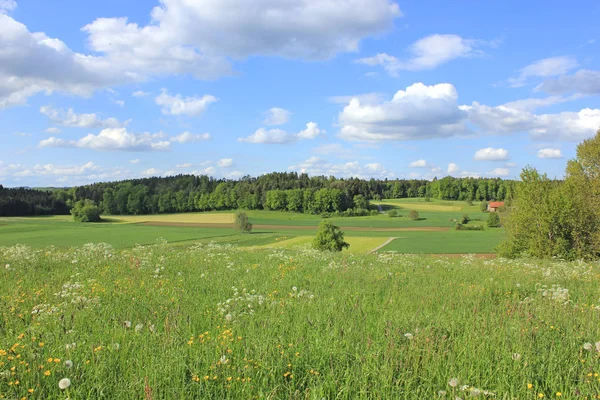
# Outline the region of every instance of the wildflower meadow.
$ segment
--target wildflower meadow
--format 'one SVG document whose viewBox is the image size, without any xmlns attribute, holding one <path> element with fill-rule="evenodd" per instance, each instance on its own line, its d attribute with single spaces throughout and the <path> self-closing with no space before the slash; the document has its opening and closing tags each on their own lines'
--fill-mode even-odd
<svg viewBox="0 0 600 400">
<path fill-rule="evenodd" d="M 467 256 L 457 258 L 405 255 L 389 252 L 365 255 L 304 250 L 239 248 L 229 245 L 203 244 L 180 249 L 163 243 L 120 250 L 101 243 L 68 249 L 48 248 L 36 250 L 23 246 L 0 248 L 0 399 L 367 399 L 374 398 L 421 399 L 466 399 L 470 398 L 527 399 L 552 398 L 575 399 L 600 398 L 600 266 L 596 263 L 499 259 L 485 260 Z"/>
</svg>

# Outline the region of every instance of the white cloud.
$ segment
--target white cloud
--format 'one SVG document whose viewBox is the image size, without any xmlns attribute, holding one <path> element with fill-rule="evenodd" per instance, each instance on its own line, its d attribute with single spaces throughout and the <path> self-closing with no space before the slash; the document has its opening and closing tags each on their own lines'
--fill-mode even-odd
<svg viewBox="0 0 600 400">
<path fill-rule="evenodd" d="M 98 135 L 90 134 L 78 140 L 66 140 L 53 137 L 43 140 L 39 143 L 39 147 L 43 148 L 48 147 L 65 147 L 82 148 L 107 151 L 161 151 L 170 149 L 170 141 L 159 140 L 165 136 L 162 133 L 154 134 L 147 133 L 139 134 L 128 132 L 126 128 L 105 128 Z"/>
<path fill-rule="evenodd" d="M 121 56 L 134 61 L 133 56 L 140 58 L 138 62 L 146 64 L 151 62 L 170 63 L 185 69 L 185 63 L 194 64 L 203 56 L 219 57 L 245 58 L 252 55 L 277 56 L 294 59 L 327 59 L 341 52 L 356 51 L 361 40 L 365 37 L 376 35 L 392 28 L 394 19 L 402 15 L 396 3 L 389 0 L 330 0 L 325 3 L 315 0 L 266 0 L 256 1 L 251 4 L 244 0 L 210 0 L 199 2 L 180 0 L 161 0 L 161 4 L 152 10 L 152 24 L 144 26 L 128 22 L 126 18 L 100 18 L 82 29 L 89 34 L 89 45 L 95 51 L 107 53 L 112 59 Z"/>
<path fill-rule="evenodd" d="M 185 143 L 197 142 L 198 141 L 209 140 L 211 137 L 209 133 L 195 134 L 185 131 L 187 132 L 180 133 L 182 134 L 170 138 L 171 143 L 172 142 Z"/>
<path fill-rule="evenodd" d="M 288 122 L 291 116 L 291 112 L 282 108 L 274 107 L 267 111 L 267 116 L 263 123 L 267 125 L 282 125 Z"/>
<path fill-rule="evenodd" d="M 421 159 L 410 163 L 409 166 L 409 167 L 414 168 L 422 168 L 431 166 L 427 163 L 427 161 L 423 159 Z"/>
<path fill-rule="evenodd" d="M 371 57 L 359 59 L 355 62 L 372 66 L 381 65 L 391 76 L 396 76 L 400 70 L 416 71 L 433 69 L 454 59 L 473 56 L 481 53 L 475 50 L 475 47 L 483 42 L 474 40 L 466 39 L 454 34 L 435 34 L 423 38 L 413 43 L 409 49 L 411 56 L 408 60 L 401 60 L 385 53 L 381 53 Z"/>
<path fill-rule="evenodd" d="M 504 161 L 508 159 L 509 155 L 507 150 L 502 148 L 495 148 L 490 147 L 486 148 L 477 150 L 474 156 L 474 159 L 480 161 Z"/>
<path fill-rule="evenodd" d="M 120 106 L 120 107 L 124 107 L 125 103 L 123 100 L 113 100 L 113 104 L 114 103 Z"/>
<path fill-rule="evenodd" d="M 557 159 L 564 158 L 560 149 L 544 148 L 546 149 L 540 149 L 538 152 L 538 156 L 539 158 L 552 159 Z"/>
<path fill-rule="evenodd" d="M 449 163 L 448 166 L 447 171 L 450 175 L 451 174 L 459 172 L 460 169 L 458 165 L 454 163 Z"/>
<path fill-rule="evenodd" d="M 17 3 L 13 0 L 0 0 L 0 13 L 4 14 L 9 12 L 13 10 L 17 7 Z"/>
<path fill-rule="evenodd" d="M 221 159 L 217 162 L 217 166 L 223 168 L 227 168 L 233 166 L 233 159 Z"/>
<path fill-rule="evenodd" d="M 359 158 L 356 151 L 346 148 L 340 143 L 329 143 L 313 148 L 311 151 L 316 154 L 322 155 L 333 156 L 343 159 Z"/>
<path fill-rule="evenodd" d="M 546 80 L 536 87 L 536 90 L 552 94 L 562 94 L 572 92 L 588 95 L 593 95 L 600 94 L 600 71 L 586 70 L 581 69 L 572 75 L 559 76 L 561 77 Z"/>
<path fill-rule="evenodd" d="M 380 163 L 369 163 L 362 166 L 358 161 L 354 161 L 341 164 L 332 164 L 318 157 L 313 156 L 301 163 L 289 167 L 288 169 L 292 171 L 297 171 L 301 173 L 306 173 L 312 176 L 328 176 L 332 175 L 338 177 L 349 177 L 366 178 L 375 177 L 384 178 L 386 177 L 391 178 L 395 175 L 390 171 L 386 170 Z"/>
<path fill-rule="evenodd" d="M 139 158 L 137 159 L 133 159 L 129 161 L 132 164 L 139 164 L 141 160 Z"/>
<path fill-rule="evenodd" d="M 283 144 L 292 143 L 300 139 L 304 139 L 311 140 L 322 135 L 324 132 L 319 128 L 317 124 L 313 122 L 309 122 L 306 129 L 295 134 L 286 132 L 286 131 L 279 129 L 270 129 L 260 128 L 251 135 L 245 138 L 238 138 L 238 141 L 257 144 Z"/>
<path fill-rule="evenodd" d="M 513 87 L 520 87 L 526 85 L 531 78 L 544 78 L 566 74 L 569 71 L 577 67 L 578 64 L 576 59 L 571 56 L 561 56 L 559 57 L 553 57 L 539 60 L 532 63 L 521 69 L 518 77 L 509 79 L 508 82 Z"/>
<path fill-rule="evenodd" d="M 415 83 L 404 90 L 399 90 L 394 96 L 391 101 L 374 104 L 364 104 L 357 98 L 353 98 L 340 114 L 338 118 L 341 126 L 340 137 L 349 140 L 375 141 L 394 140 L 413 140 L 435 138 L 445 138 L 469 134 L 469 130 L 466 125 L 467 112 L 459 108 L 457 104 L 458 95 L 453 85 L 446 83 L 429 86 L 419 83 Z"/>
<path fill-rule="evenodd" d="M 515 101 L 503 104 L 505 107 L 521 111 L 525 111 L 532 112 L 539 108 L 545 107 L 556 104 L 570 101 L 574 100 L 580 96 L 575 95 L 575 96 L 566 97 L 560 96 L 551 96 L 543 98 L 528 98 Z"/>
<path fill-rule="evenodd" d="M 372 93 L 368 93 L 350 96 L 331 96 L 327 99 L 332 103 L 337 104 L 345 104 L 349 103 L 352 99 L 356 98 L 363 104 L 376 104 L 381 102 L 385 99 L 383 93 L 373 92 Z"/>
<path fill-rule="evenodd" d="M 297 136 L 301 139 L 314 139 L 322 135 L 325 132 L 318 128 L 318 127 L 317 123 L 312 122 L 308 122 L 305 129 L 299 132 Z"/>
<path fill-rule="evenodd" d="M 134 97 L 145 97 L 151 94 L 149 92 L 141 91 L 143 90 L 139 90 L 132 93 L 133 98 Z"/>
<path fill-rule="evenodd" d="M 510 175 L 510 170 L 506 168 L 495 168 L 495 169 L 487 173 L 487 175 L 495 177 L 505 177 Z"/>
<path fill-rule="evenodd" d="M 13 132 L 12 135 L 17 136 L 26 137 L 33 136 L 30 133 L 20 132 Z"/>
<path fill-rule="evenodd" d="M 98 128 L 102 127 L 107 128 L 118 128 L 127 125 L 129 121 L 122 123 L 114 118 L 109 118 L 105 120 L 101 120 L 95 113 L 81 114 L 76 114 L 71 107 L 66 112 L 61 109 L 55 109 L 50 106 L 42 106 L 39 111 L 48 117 L 53 122 L 64 126 L 84 128 Z"/>
<path fill-rule="evenodd" d="M 61 132 L 62 131 L 58 128 L 54 127 L 50 127 L 50 128 L 45 129 L 45 132 L 49 133 L 53 133 L 56 134 Z"/>
<path fill-rule="evenodd" d="M 155 98 L 155 101 L 157 105 L 161 106 L 161 110 L 163 114 L 172 115 L 180 115 L 197 116 L 203 113 L 211 103 L 218 101 L 216 97 L 209 95 L 205 95 L 201 97 L 188 97 L 184 98 L 179 94 L 173 96 L 163 89 L 160 95 Z"/>
<path fill-rule="evenodd" d="M 495 134 L 506 134 L 524 132 L 528 132 L 534 140 L 549 140 L 580 141 L 594 135 L 600 126 L 600 109 L 583 109 L 577 112 L 566 111 L 554 114 L 535 114 L 525 111 L 512 108 L 502 105 L 493 107 L 484 105 L 475 102 L 470 106 L 461 106 L 462 109 L 468 112 L 470 122 L 477 126 L 486 133 Z"/>
<path fill-rule="evenodd" d="M 155 168 L 151 168 L 144 170 L 142 173 L 143 176 L 159 176 L 164 172 L 160 170 Z"/>
</svg>

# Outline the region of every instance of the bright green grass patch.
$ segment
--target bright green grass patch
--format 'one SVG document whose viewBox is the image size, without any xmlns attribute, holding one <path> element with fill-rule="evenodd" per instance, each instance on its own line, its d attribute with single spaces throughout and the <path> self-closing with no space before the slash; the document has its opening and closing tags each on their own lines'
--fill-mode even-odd
<svg viewBox="0 0 600 400">
<path fill-rule="evenodd" d="M 418 254 L 456 254 L 479 253 L 495 253 L 495 247 L 499 244 L 503 237 L 504 233 L 502 229 L 491 229 L 483 231 L 459 231 L 437 232 L 399 232 L 399 237 L 378 251 L 396 251 L 401 253 Z"/>
<path fill-rule="evenodd" d="M 386 242 L 388 238 L 380 237 L 350 237 L 346 236 L 345 241 L 351 246 L 343 250 L 343 252 L 348 252 L 361 254 L 365 254 Z M 293 238 L 279 237 L 275 243 L 268 244 L 261 247 L 268 248 L 284 248 L 291 249 L 300 247 L 301 248 L 310 248 L 312 241 L 315 238 L 311 236 L 298 236 Z"/>
<path fill-rule="evenodd" d="M 165 246 L 138 247 L 121 251 L 100 245 L 64 250 L 0 249 L 0 396 L 6 398 L 139 400 L 151 391 L 153 399 L 392 399 L 467 399 L 484 390 L 500 399 L 554 398 L 559 391 L 563 398 L 595 398 L 600 388 L 596 376 L 600 366 L 594 343 L 600 339 L 598 301 L 600 268 L 597 263 L 554 263 L 536 260 L 515 261 L 435 258 L 392 254 L 364 255 L 278 249 L 261 250 L 212 245 L 184 249 Z M 70 378 L 69 392 L 61 392 L 57 384 L 61 378 Z M 460 381 L 457 388 L 448 385 L 453 377 Z M 582 348 L 589 341 L 591 350 Z"/>
</svg>

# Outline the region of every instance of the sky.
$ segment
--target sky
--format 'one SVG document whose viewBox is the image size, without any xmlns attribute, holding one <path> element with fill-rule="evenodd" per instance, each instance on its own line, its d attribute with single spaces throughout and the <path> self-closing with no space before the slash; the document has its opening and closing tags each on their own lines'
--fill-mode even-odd
<svg viewBox="0 0 600 400">
<path fill-rule="evenodd" d="M 230 179 L 273 172 L 294 171 L 317 175 L 369 178 L 499 177 L 517 179 L 524 166 L 533 166 L 553 177 L 562 178 L 567 161 L 575 156 L 576 144 L 595 135 L 600 126 L 600 45 L 600 3 L 596 1 L 540 1 L 469 2 L 370 0 L 121 0 L 86 1 L 66 0 L 0 0 L 0 184 L 7 186 L 65 186 L 149 176 L 201 174 Z"/>
</svg>

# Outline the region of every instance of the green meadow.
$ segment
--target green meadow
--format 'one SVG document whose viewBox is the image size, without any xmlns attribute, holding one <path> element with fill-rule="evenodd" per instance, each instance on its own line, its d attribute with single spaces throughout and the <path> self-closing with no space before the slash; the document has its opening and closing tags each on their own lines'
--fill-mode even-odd
<svg viewBox="0 0 600 400">
<path fill-rule="evenodd" d="M 106 216 L 103 223 L 83 224 L 74 222 L 70 216 L 18 218 L 0 218 L 0 247 L 22 244 L 38 248 L 49 246 L 66 247 L 103 242 L 118 248 L 128 248 L 137 244 L 144 245 L 154 244 L 159 238 L 173 245 L 188 245 L 194 243 L 227 243 L 245 247 L 258 246 L 296 247 L 300 244 L 308 245 L 322 218 L 316 215 L 257 210 L 246 211 L 254 228 L 250 235 L 237 234 L 229 225 L 233 219 L 231 212 L 216 212 L 142 216 Z M 404 199 L 400 200 L 388 200 L 372 204 L 373 209 L 380 206 L 384 213 L 378 215 L 359 217 L 332 217 L 332 221 L 341 227 L 352 247 L 351 252 L 367 252 L 377 248 L 391 239 L 390 243 L 379 250 L 413 254 L 436 254 L 493 253 L 503 234 L 503 229 L 486 229 L 482 231 L 456 231 L 452 229 L 456 221 L 465 213 L 472 219 L 470 225 L 485 225 L 487 214 L 479 212 L 479 204 L 469 205 L 465 202 L 435 201 L 426 202 L 419 199 Z M 406 216 L 413 209 L 418 210 L 420 219 L 414 221 Z M 400 216 L 392 219 L 385 213 L 395 209 Z"/>
<path fill-rule="evenodd" d="M 0 398 L 11 399 L 386 399 L 537 399 L 541 398 L 592 399 L 600 395 L 599 264 L 520 260 L 432 257 L 392 253 L 366 254 L 321 252 L 280 248 L 249 248 L 224 244 L 199 244 L 179 248 L 163 243 L 119 249 L 104 244 L 42 249 L 20 246 L 0 248 Z M 62 392 L 58 384 L 68 378 L 70 386 Z"/>
</svg>

